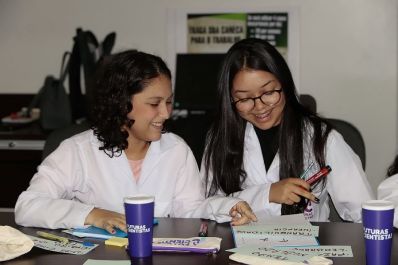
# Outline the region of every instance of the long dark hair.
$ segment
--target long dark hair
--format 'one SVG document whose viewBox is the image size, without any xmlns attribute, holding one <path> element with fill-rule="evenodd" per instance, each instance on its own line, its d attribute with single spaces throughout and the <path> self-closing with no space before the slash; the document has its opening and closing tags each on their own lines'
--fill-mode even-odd
<svg viewBox="0 0 398 265">
<path fill-rule="evenodd" d="M 134 50 L 129 50 L 102 58 L 97 74 L 95 94 L 95 103 L 92 112 L 92 128 L 97 138 L 103 144 L 100 148 L 110 157 L 119 156 L 122 150 L 128 148 L 128 133 L 122 129 L 124 126 L 131 127 L 134 121 L 127 118 L 127 115 L 132 109 L 131 99 L 134 94 L 141 92 L 152 79 L 157 77 L 162 74 L 171 79 L 171 75 L 170 71 L 163 60 L 157 56 Z"/>
<path fill-rule="evenodd" d="M 234 44 L 227 53 L 224 59 L 219 77 L 218 90 L 218 110 L 216 114 L 215 121 L 209 131 L 205 156 L 206 184 L 209 189 L 208 196 L 212 196 L 220 189 L 228 195 L 242 190 L 241 185 L 248 176 L 243 168 L 243 157 L 246 122 L 238 113 L 231 103 L 231 92 L 233 79 L 238 72 L 245 68 L 270 72 L 278 79 L 281 84 L 286 100 L 279 132 L 279 149 L 280 165 L 279 174 L 281 179 L 298 176 L 303 172 L 303 143 L 308 135 L 311 134 L 311 142 L 316 162 L 321 166 L 325 166 L 325 144 L 331 128 L 327 122 L 300 104 L 291 73 L 281 54 L 271 45 L 267 42 L 259 39 L 244 39 Z M 282 214 L 287 214 L 292 212 L 291 206 L 282 205 Z M 210 184 L 209 173 L 211 169 L 214 176 Z"/>
<path fill-rule="evenodd" d="M 391 176 L 397 174 L 398 172 L 398 154 L 395 158 L 394 162 L 392 163 L 388 169 L 387 174 L 387 176 Z"/>
</svg>

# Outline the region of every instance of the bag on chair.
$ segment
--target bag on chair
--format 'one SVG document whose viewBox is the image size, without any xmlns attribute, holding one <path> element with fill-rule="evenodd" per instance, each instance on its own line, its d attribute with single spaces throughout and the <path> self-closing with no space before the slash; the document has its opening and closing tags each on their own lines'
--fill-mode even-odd
<svg viewBox="0 0 398 265">
<path fill-rule="evenodd" d="M 52 130 L 70 125 L 72 121 L 69 97 L 63 84 L 68 71 L 69 63 L 68 59 L 70 54 L 69 52 L 65 52 L 63 56 L 61 67 L 60 76 L 58 79 L 51 75 L 46 76 L 44 84 L 32 101 L 28 109 L 28 115 L 31 109 L 36 107 L 40 109 L 40 117 L 39 119 L 41 127 L 46 130 Z"/>
</svg>

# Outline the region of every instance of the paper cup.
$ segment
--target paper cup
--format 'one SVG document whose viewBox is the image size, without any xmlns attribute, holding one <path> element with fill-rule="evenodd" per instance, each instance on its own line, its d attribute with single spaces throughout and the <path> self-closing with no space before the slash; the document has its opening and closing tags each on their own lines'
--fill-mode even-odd
<svg viewBox="0 0 398 265">
<path fill-rule="evenodd" d="M 393 232 L 394 206 L 392 202 L 381 200 L 371 200 L 362 204 L 362 216 L 364 233 L 366 252 L 366 265 L 390 265 L 391 252 Z"/>
<path fill-rule="evenodd" d="M 152 255 L 153 226 L 154 210 L 154 197 L 146 195 L 138 195 L 124 198 L 124 205 L 125 209 L 126 223 L 128 234 L 128 250 L 131 257 L 136 258 L 148 257 Z"/>
</svg>

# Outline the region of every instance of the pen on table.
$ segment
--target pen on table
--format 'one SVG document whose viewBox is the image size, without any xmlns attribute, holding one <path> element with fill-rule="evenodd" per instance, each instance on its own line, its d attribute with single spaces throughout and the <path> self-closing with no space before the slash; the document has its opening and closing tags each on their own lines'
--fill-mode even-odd
<svg viewBox="0 0 398 265">
<path fill-rule="evenodd" d="M 315 183 L 323 177 L 326 177 L 329 173 L 332 170 L 330 166 L 326 165 L 328 166 L 322 168 L 315 174 L 305 181 L 310 185 L 311 185 Z"/>
<path fill-rule="evenodd" d="M 201 224 L 198 235 L 200 237 L 206 237 L 208 233 L 208 225 L 205 223 L 201 223 Z"/>
<path fill-rule="evenodd" d="M 36 234 L 41 237 L 47 239 L 61 242 L 63 244 L 68 244 L 70 240 L 71 241 L 77 242 L 82 244 L 85 246 L 94 246 L 94 244 L 90 242 L 85 241 L 76 239 L 68 238 L 60 236 L 46 232 L 42 231 L 37 231 Z"/>
<path fill-rule="evenodd" d="M 305 171 L 301 174 L 300 178 L 303 179 L 305 179 L 305 177 L 311 168 L 313 167 L 314 163 L 313 161 L 312 161 Z"/>
</svg>

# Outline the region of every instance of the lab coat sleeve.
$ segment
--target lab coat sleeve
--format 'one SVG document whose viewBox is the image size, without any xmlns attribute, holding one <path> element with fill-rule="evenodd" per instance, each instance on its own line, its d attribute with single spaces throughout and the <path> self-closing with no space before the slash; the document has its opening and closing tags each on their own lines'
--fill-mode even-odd
<svg viewBox="0 0 398 265">
<path fill-rule="evenodd" d="M 398 174 L 391 176 L 380 183 L 378 187 L 377 194 L 377 198 L 380 199 L 387 200 L 393 202 L 394 206 L 395 206 L 394 217 L 394 227 L 398 228 Z"/>
<path fill-rule="evenodd" d="M 266 184 L 250 185 L 244 186 L 242 191 L 236 192 L 228 196 L 222 191 L 218 190 L 216 195 L 212 196 L 207 199 L 212 210 L 213 217 L 219 222 L 225 222 L 230 220 L 229 211 L 234 205 L 240 201 L 245 201 L 249 204 L 252 209 L 254 213 L 263 215 L 265 210 L 266 215 L 279 210 L 278 205 L 269 202 L 269 192 L 271 183 L 264 183 Z M 205 167 L 203 162 L 202 162 L 200 174 L 201 174 L 202 183 L 205 183 Z M 212 172 L 210 169 L 209 173 L 209 183 L 211 183 L 212 177 Z M 204 189 L 209 190 L 209 186 Z M 207 185 L 203 184 L 204 188 Z"/>
<path fill-rule="evenodd" d="M 340 217 L 347 221 L 360 222 L 362 221 L 361 212 L 361 206 L 364 201 L 370 200 L 375 198 L 374 193 L 362 168 L 361 160 L 348 145 L 337 131 L 332 130 L 328 138 L 326 149 L 326 163 L 331 166 L 332 170 L 327 179 L 327 189 Z"/>
<path fill-rule="evenodd" d="M 38 172 L 33 177 L 27 190 L 21 193 L 17 201 L 15 208 L 15 220 L 17 224 L 25 226 L 43 227 L 52 229 L 59 228 L 67 228 L 76 227 L 84 225 L 85 219 L 94 206 L 81 203 L 73 200 L 73 192 L 77 190 L 82 190 L 86 187 L 82 172 L 82 168 L 83 158 L 78 155 L 77 146 L 69 139 L 62 143 L 53 153 L 48 156 L 38 168 Z"/>
<path fill-rule="evenodd" d="M 223 196 L 217 196 L 205 199 L 205 189 L 201 181 L 197 164 L 195 159 L 190 149 L 187 147 L 185 151 L 186 153 L 185 158 L 187 159 L 182 163 L 182 167 L 178 173 L 178 178 L 176 183 L 175 196 L 174 194 L 172 217 L 190 217 L 210 219 L 219 222 L 225 222 L 230 221 L 229 210 L 237 203 L 242 200 L 235 198 L 226 198 Z"/>
</svg>

